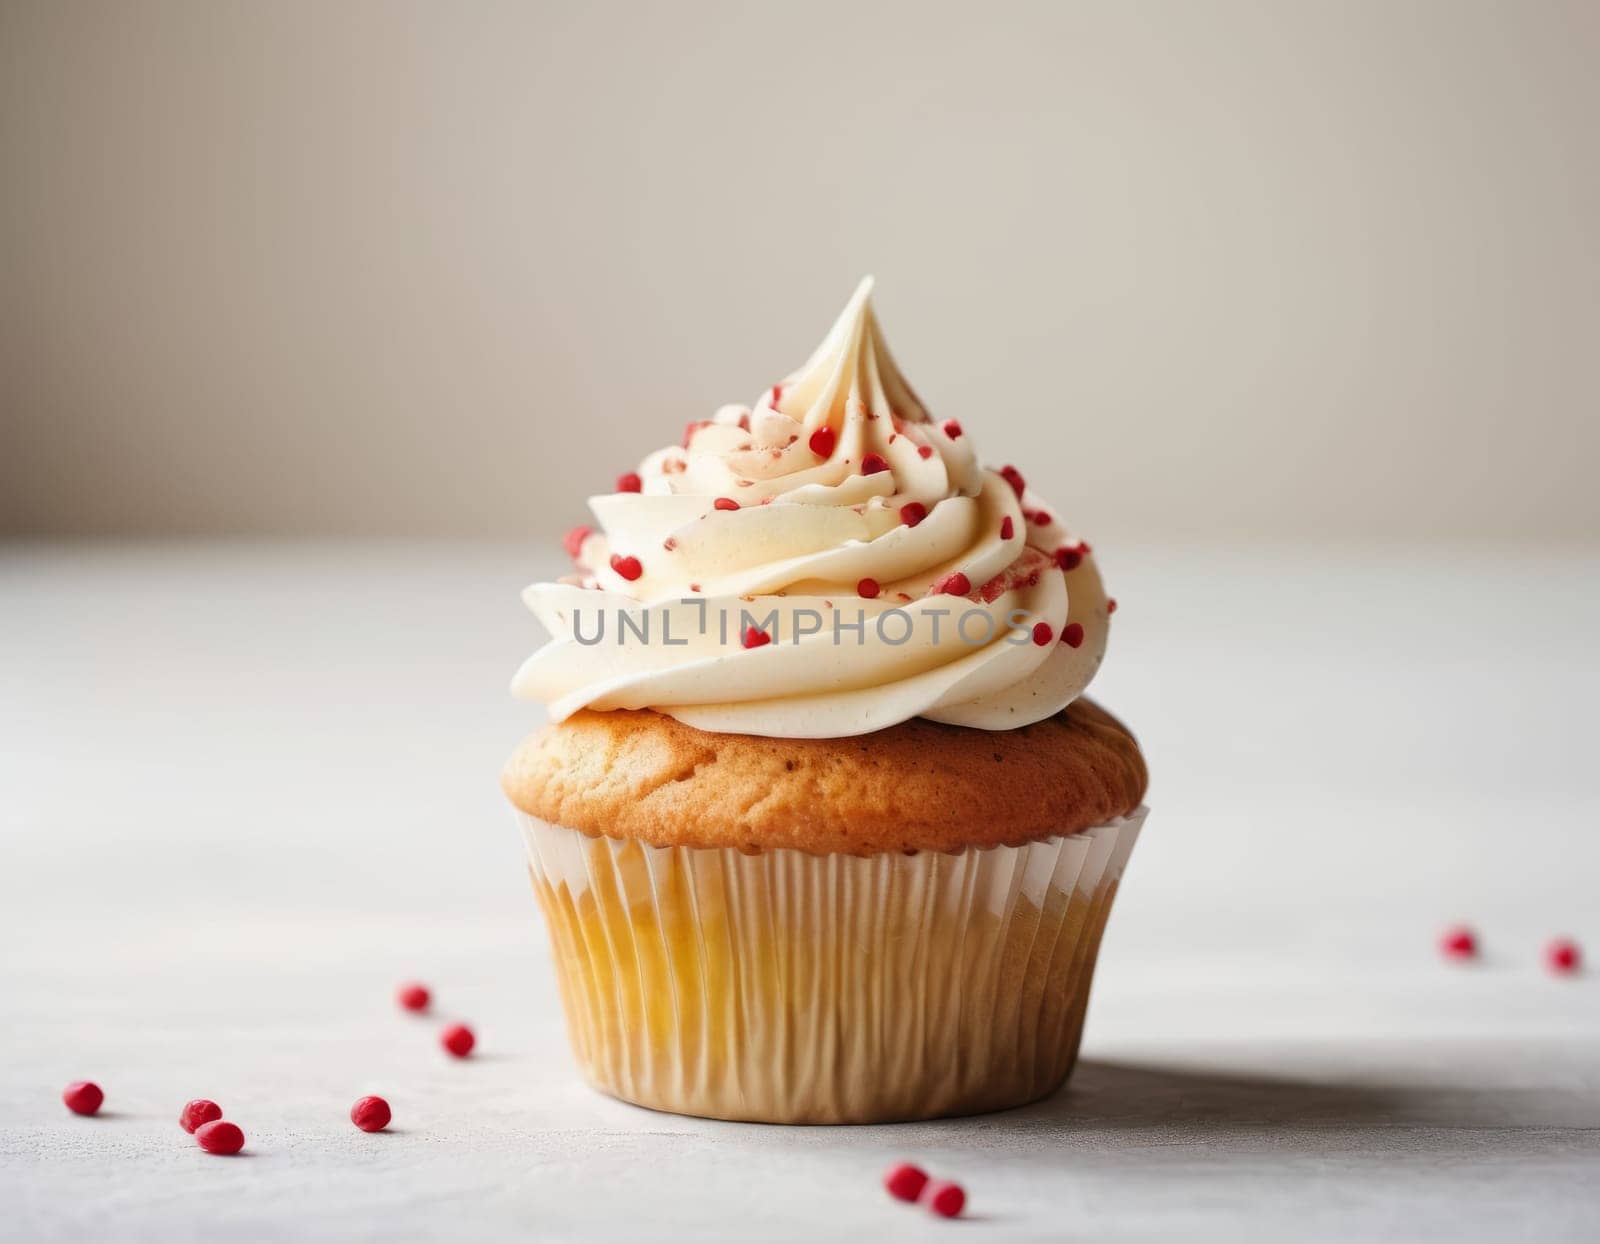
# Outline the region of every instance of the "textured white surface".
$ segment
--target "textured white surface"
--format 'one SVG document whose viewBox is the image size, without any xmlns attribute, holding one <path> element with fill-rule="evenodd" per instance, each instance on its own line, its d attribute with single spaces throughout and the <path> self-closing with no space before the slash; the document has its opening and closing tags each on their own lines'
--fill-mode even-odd
<svg viewBox="0 0 1600 1244">
<path fill-rule="evenodd" d="M 505 547 L 198 546 L 132 549 L 13 547 L 0 553 L 0 1054 L 0 1196 L 8 1237 L 30 1239 L 924 1239 L 939 1231 L 998 1239 L 1593 1239 L 1600 1219 L 1600 974 L 1556 981 L 1537 962 L 1542 940 L 1569 931 L 1600 955 L 1593 705 L 1600 701 L 1600 558 L 1484 548 L 1450 552 L 1105 550 L 1110 588 L 1123 603 L 1097 696 L 1136 726 L 1155 770 L 1151 817 L 1110 924 L 1080 1071 L 1056 1100 L 1002 1116 L 901 1127 L 790 1129 L 702 1122 L 623 1107 L 575 1083 L 516 831 L 493 783 L 498 763 L 531 721 L 503 685 L 536 636 L 515 595 L 549 560 Z M 879 1169 L 906 1156 L 967 1183 L 972 1222 L 945 1226 L 881 1194 Z M 397 1013 L 391 988 L 414 975 L 479 1030 L 481 1055 L 456 1064 L 433 1044 L 437 1023 Z M 182 1102 L 213 1096 L 248 1133 L 247 1157 L 207 1158 L 175 1125 Z M 1439 926 L 1458 917 L 1477 923 L 1489 951 L 1480 967 L 1451 968 L 1432 952 Z M 391 1098 L 395 1130 L 368 1137 L 346 1122 L 349 1104 L 368 1091 Z M 101 1118 L 69 1116 L 56 1094 L 80 1076 L 107 1089 Z"/>
</svg>

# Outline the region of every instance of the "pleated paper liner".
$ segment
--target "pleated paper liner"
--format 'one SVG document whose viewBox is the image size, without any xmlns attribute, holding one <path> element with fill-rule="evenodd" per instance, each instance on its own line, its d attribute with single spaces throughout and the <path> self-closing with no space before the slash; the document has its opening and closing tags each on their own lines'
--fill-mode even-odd
<svg viewBox="0 0 1600 1244">
<path fill-rule="evenodd" d="M 660 848 L 585 834 L 520 815 L 534 886 L 547 918 L 571 1043 L 584 1074 L 599 1089 L 626 1100 L 665 1111 L 726 1119 L 798 1123 L 887 1122 L 999 1110 L 1048 1096 L 1064 1082 L 1076 1058 L 1097 951 L 1116 888 L 1147 811 L 1076 834 L 1011 848 L 973 849 L 957 854 L 812 855 L 784 848 L 750 856 L 731 849 Z"/>
</svg>

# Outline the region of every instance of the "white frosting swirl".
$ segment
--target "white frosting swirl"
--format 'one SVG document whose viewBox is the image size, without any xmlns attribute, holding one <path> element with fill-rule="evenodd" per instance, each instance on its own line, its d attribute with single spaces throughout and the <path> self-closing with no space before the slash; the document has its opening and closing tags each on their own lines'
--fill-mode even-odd
<svg viewBox="0 0 1600 1244">
<path fill-rule="evenodd" d="M 600 530 L 579 529 L 568 538 L 578 573 L 525 589 L 524 600 L 553 636 L 514 676 L 514 694 L 545 703 L 557 722 L 579 709 L 653 708 L 704 730 L 784 737 L 841 737 L 867 733 L 916 716 L 990 730 L 1015 728 L 1052 715 L 1082 693 L 1103 658 L 1110 610 L 1092 556 L 1010 467 L 999 473 L 979 466 L 970 438 L 956 422 L 934 422 L 897 369 L 876 322 L 869 278 L 862 283 L 814 356 L 750 407 L 728 406 L 687 429 L 683 444 L 652 453 L 638 466 L 638 489 L 589 499 Z"/>
</svg>

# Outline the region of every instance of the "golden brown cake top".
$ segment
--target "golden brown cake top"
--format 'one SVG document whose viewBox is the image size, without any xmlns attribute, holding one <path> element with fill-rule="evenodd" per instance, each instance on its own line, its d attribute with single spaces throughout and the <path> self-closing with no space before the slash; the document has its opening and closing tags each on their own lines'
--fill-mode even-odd
<svg viewBox="0 0 1600 1244">
<path fill-rule="evenodd" d="M 1090 701 L 1079 699 L 1051 718 L 1015 730 L 985 731 L 914 719 L 875 733 L 840 739 L 788 739 L 704 732 L 650 710 L 583 711 L 524 740 L 506 764 L 501 782 L 514 805 L 536 818 L 596 835 L 639 840 L 659 846 L 731 847 L 748 852 L 783 846 L 813 853 L 855 854 L 1013 845 L 1103 824 L 1140 806 L 1148 776 L 1137 742 L 1121 723 Z"/>
</svg>

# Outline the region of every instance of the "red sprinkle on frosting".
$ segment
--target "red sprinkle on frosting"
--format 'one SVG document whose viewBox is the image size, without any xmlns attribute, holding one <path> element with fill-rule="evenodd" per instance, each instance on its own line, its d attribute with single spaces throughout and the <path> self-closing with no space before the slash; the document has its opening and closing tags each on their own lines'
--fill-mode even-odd
<svg viewBox="0 0 1600 1244">
<path fill-rule="evenodd" d="M 933 584 L 930 590 L 932 594 L 944 594 L 960 596 L 966 596 L 972 591 L 968 575 L 958 571 L 944 576 Z"/>
<path fill-rule="evenodd" d="M 1008 515 L 1003 518 L 999 531 L 1001 540 L 1009 540 L 1013 538 L 1014 532 L 1014 524 L 1012 516 Z"/>
<path fill-rule="evenodd" d="M 948 1218 L 954 1218 L 960 1216 L 965 1204 L 965 1194 L 960 1185 L 952 1182 L 939 1182 L 931 1185 L 925 1194 L 925 1202 L 930 1210 L 937 1215 Z"/>
<path fill-rule="evenodd" d="M 1117 611 L 1118 605 L 1116 598 L 1107 598 L 1107 611 L 1108 615 L 1113 614 Z"/>
<path fill-rule="evenodd" d="M 781 383 L 772 385 L 769 396 L 769 404 L 773 409 L 777 409 L 783 393 L 783 386 Z"/>
<path fill-rule="evenodd" d="M 951 439 L 959 439 L 962 435 L 962 428 L 960 424 L 957 420 L 952 419 L 945 421 L 942 425 L 942 429 L 945 435 Z"/>
<path fill-rule="evenodd" d="M 614 554 L 610 557 L 610 565 L 613 571 L 626 580 L 635 582 L 642 574 L 642 565 L 637 557 Z"/>
<path fill-rule="evenodd" d="M 739 503 L 733 499 L 725 497 L 717 497 L 714 502 L 714 509 L 718 510 L 729 511 L 737 510 L 741 508 Z"/>
<path fill-rule="evenodd" d="M 563 546 L 569 557 L 576 559 L 580 552 L 582 543 L 593 533 L 593 528 L 586 525 L 573 526 L 563 537 Z"/>
<path fill-rule="evenodd" d="M 932 446 L 926 445 L 920 445 L 918 448 L 918 453 L 921 458 L 925 460 L 931 457 L 934 451 Z"/>
<path fill-rule="evenodd" d="M 1577 943 L 1569 938 L 1559 938 L 1550 942 L 1546 948 L 1545 954 L 1546 962 L 1551 971 L 1561 974 L 1577 973 L 1581 965 L 1581 951 Z"/>
<path fill-rule="evenodd" d="M 811 435 L 808 442 L 810 448 L 817 456 L 825 458 L 831 455 L 836 443 L 836 434 L 831 426 L 825 425 L 815 430 Z"/>
<path fill-rule="evenodd" d="M 1026 483 L 1024 478 L 1014 465 L 1006 465 L 999 473 L 1002 477 L 1012 488 L 1018 499 L 1022 497 L 1026 487 Z"/>
<path fill-rule="evenodd" d="M 902 520 L 907 526 L 916 527 L 927 515 L 927 509 L 921 502 L 911 501 L 901 507 L 899 513 Z"/>
<path fill-rule="evenodd" d="M 1080 623 L 1070 622 L 1064 627 L 1061 638 L 1061 642 L 1074 649 L 1080 647 L 1084 638 L 1084 628 Z"/>
<path fill-rule="evenodd" d="M 922 1169 L 911 1163 L 899 1163 L 886 1172 L 883 1178 L 884 1187 L 893 1198 L 909 1203 L 915 1203 L 929 1182 L 929 1177 Z"/>
<path fill-rule="evenodd" d="M 1041 510 L 1037 510 L 1028 515 L 1030 521 L 1039 526 L 1047 526 L 1053 521 L 1052 517 L 1047 511 Z"/>
<path fill-rule="evenodd" d="M 1467 959 L 1475 957 L 1478 949 L 1476 935 L 1469 927 L 1462 925 L 1446 929 L 1439 939 L 1439 949 L 1447 958 L 1458 959 Z"/>
<path fill-rule="evenodd" d="M 640 475 L 634 472 L 629 472 L 618 476 L 615 482 L 615 490 L 619 493 L 639 493 L 642 489 L 642 481 Z"/>
<path fill-rule="evenodd" d="M 1077 549 L 1063 547 L 1056 550 L 1053 555 L 1054 562 L 1062 571 L 1069 571 L 1076 569 L 1082 563 L 1082 552 Z"/>
<path fill-rule="evenodd" d="M 179 1124 L 185 1132 L 192 1134 L 206 1124 L 222 1118 L 222 1110 L 218 1104 L 208 1099 L 195 1099 L 188 1102 L 180 1113 Z"/>
<path fill-rule="evenodd" d="M 770 634 L 753 626 L 748 626 L 745 631 L 742 639 L 743 647 L 747 649 L 759 648 L 770 643 L 772 639 Z"/>
<path fill-rule="evenodd" d="M 1034 644 L 1043 647 L 1049 645 L 1054 637 L 1053 629 L 1047 622 L 1039 622 L 1032 628 L 1032 637 Z"/>
<path fill-rule="evenodd" d="M 880 586 L 875 579 L 868 577 L 860 580 L 857 585 L 857 592 L 860 597 L 867 599 L 876 598 L 880 592 Z"/>
<path fill-rule="evenodd" d="M 70 1083 L 63 1091 L 62 1100 L 69 1110 L 80 1115 L 91 1116 L 98 1112 L 104 1100 L 104 1095 L 100 1087 L 92 1082 L 83 1081 Z"/>
<path fill-rule="evenodd" d="M 868 453 L 862 460 L 862 474 L 869 475 L 890 470 L 887 460 L 877 453 Z"/>
</svg>

